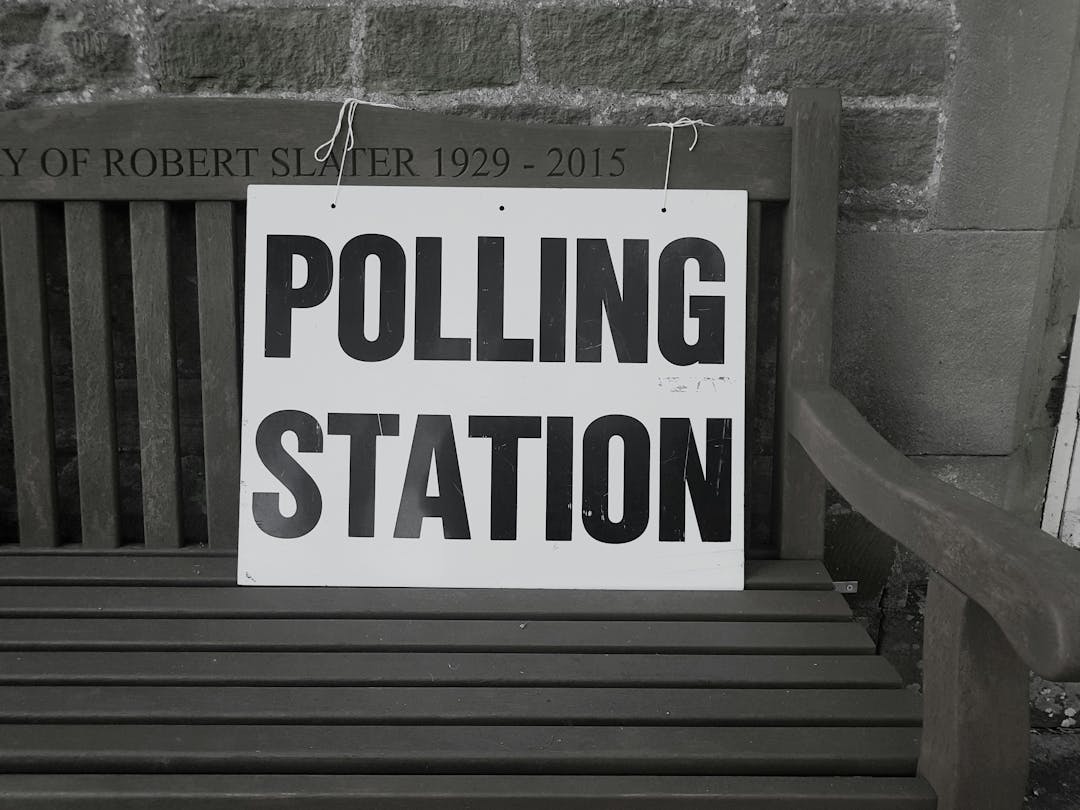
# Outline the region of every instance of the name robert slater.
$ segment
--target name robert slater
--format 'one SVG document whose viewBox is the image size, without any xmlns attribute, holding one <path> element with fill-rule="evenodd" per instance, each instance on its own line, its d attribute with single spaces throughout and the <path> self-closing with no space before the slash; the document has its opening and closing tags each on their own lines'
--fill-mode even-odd
<svg viewBox="0 0 1080 810">
<path fill-rule="evenodd" d="M 238 177 L 247 178 L 265 174 L 268 167 L 270 177 L 336 177 L 340 166 L 338 154 L 331 154 L 325 162 L 316 161 L 310 148 L 278 146 L 268 151 L 253 147 L 94 147 L 49 147 L 36 154 L 26 147 L 0 147 L 0 177 L 21 177 L 37 172 L 50 177 L 98 175 L 110 178 Z M 419 173 L 413 163 L 415 157 L 412 148 L 396 146 L 355 147 L 345 154 L 343 175 L 347 177 L 418 177 Z M 268 159 L 268 166 L 259 165 Z"/>
<path fill-rule="evenodd" d="M 687 295 L 686 274 L 693 271 L 701 282 L 725 282 L 725 259 L 719 247 L 704 238 L 686 237 L 670 241 L 651 265 L 649 239 L 622 239 L 621 279 L 607 239 L 576 239 L 573 246 L 573 273 L 568 275 L 569 239 L 540 238 L 538 256 L 539 295 L 535 337 L 507 337 L 505 327 L 505 238 L 479 235 L 476 244 L 476 336 L 444 336 L 442 326 L 442 238 L 417 236 L 414 256 L 408 258 L 398 240 L 371 232 L 348 240 L 336 258 L 327 244 L 314 236 L 270 234 L 266 240 L 264 358 L 291 358 L 293 311 L 321 307 L 337 283 L 337 338 L 341 351 L 360 363 L 379 363 L 397 355 L 404 349 L 408 276 L 413 283 L 414 359 L 420 361 L 516 363 L 648 363 L 650 318 L 655 316 L 657 349 L 666 361 L 677 366 L 724 363 L 724 295 Z M 705 418 L 705 435 L 695 437 L 690 418 L 664 417 L 651 429 L 629 414 L 603 414 L 577 432 L 570 415 L 462 416 L 467 438 L 490 441 L 491 540 L 516 540 L 519 441 L 545 441 L 546 540 L 571 540 L 576 502 L 582 527 L 591 538 L 604 543 L 626 543 L 641 537 L 650 521 L 650 467 L 658 467 L 659 541 L 685 541 L 687 492 L 694 509 L 699 536 L 703 542 L 730 542 L 732 419 Z M 439 518 L 446 539 L 471 537 L 466 494 L 471 482 L 463 481 L 451 415 L 420 413 L 409 439 L 399 438 L 403 427 L 396 413 L 329 413 L 316 416 L 291 408 L 268 413 L 258 426 L 254 446 L 262 464 L 291 494 L 297 508 L 286 515 L 277 492 L 253 492 L 252 515 L 264 533 L 281 538 L 303 537 L 320 522 L 323 504 L 319 485 L 281 441 L 286 433 L 295 435 L 297 454 L 322 453 L 326 434 L 347 438 L 350 447 L 348 536 L 374 537 L 378 447 L 409 455 L 404 480 L 392 483 L 400 493 L 393 537 L 417 538 L 425 518 Z M 610 442 L 617 437 L 623 445 L 622 514 L 616 521 L 610 511 Z M 378 295 L 378 330 L 364 330 L 365 294 Z M 294 287 L 293 263 L 298 257 L 307 264 L 306 279 Z M 379 266 L 376 290 L 369 290 L 365 276 L 370 259 Z M 650 266 L 658 272 L 657 300 L 650 303 Z M 569 318 L 574 318 L 576 343 L 568 353 L 566 337 Z M 685 333 L 687 317 L 697 322 L 697 339 L 688 343 Z M 605 320 L 615 355 L 602 357 Z M 568 313 L 567 282 L 574 284 L 574 313 Z M 573 480 L 574 456 L 582 458 L 580 483 Z M 428 495 L 433 482 L 439 494 Z"/>
</svg>

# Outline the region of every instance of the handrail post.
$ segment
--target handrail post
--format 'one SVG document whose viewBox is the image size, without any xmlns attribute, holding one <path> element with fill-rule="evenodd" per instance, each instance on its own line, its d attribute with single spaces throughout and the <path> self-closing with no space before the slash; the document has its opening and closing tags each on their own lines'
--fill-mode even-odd
<svg viewBox="0 0 1080 810">
<path fill-rule="evenodd" d="M 939 575 L 931 573 L 925 614 L 923 687 L 924 697 L 924 720 L 918 772 L 931 784 L 938 796 L 938 810 L 1017 810 L 1022 804 L 1027 782 L 1029 725 L 1028 706 L 1028 671 L 999 628 L 985 611 Z"/>
<path fill-rule="evenodd" d="M 774 460 L 777 526 L 781 558 L 821 559 L 824 546 L 824 478 L 789 431 L 792 386 L 799 383 L 828 384 L 832 335 L 832 302 L 836 254 L 838 188 L 840 95 L 837 91 L 796 89 L 789 96 L 784 123 L 792 129 L 791 193 L 784 215 L 784 251 L 781 277 L 776 426 Z"/>
</svg>

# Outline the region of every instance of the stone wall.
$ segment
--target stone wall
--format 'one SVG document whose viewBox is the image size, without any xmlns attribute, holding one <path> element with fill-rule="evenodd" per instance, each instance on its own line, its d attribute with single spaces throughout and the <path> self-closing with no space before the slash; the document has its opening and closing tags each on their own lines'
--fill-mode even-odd
<svg viewBox="0 0 1080 810">
<path fill-rule="evenodd" d="M 1080 9 L 1074 0 L 722 0 L 659 2 L 639 0 L 418 0 L 165 2 L 161 0 L 9 0 L 0 7 L 0 108 L 165 94 L 244 94 L 338 99 L 346 95 L 453 114 L 561 123 L 638 125 L 688 114 L 719 124 L 779 123 L 788 90 L 796 85 L 832 85 L 844 93 L 840 258 L 837 283 L 834 381 L 891 441 L 941 477 L 1034 518 L 1040 506 L 1080 276 L 1080 199 L 1076 161 L 1080 115 L 1077 38 Z M 830 503 L 829 558 L 836 578 L 860 580 L 859 608 L 880 642 L 912 681 L 917 681 L 922 571 L 838 500 Z M 194 454 L 184 469 L 196 502 L 202 462 Z M 137 451 L 137 429 L 123 427 L 127 454 Z M 137 472 L 129 467 L 128 490 L 137 494 Z M 198 398 L 190 378 L 181 389 Z"/>
<path fill-rule="evenodd" d="M 924 220 L 935 194 L 940 138 L 947 118 L 944 100 L 953 70 L 957 33 L 956 15 L 945 0 L 804 1 L 762 0 L 710 0 L 704 3 L 548 2 L 275 2 L 140 2 L 136 0 L 82 0 L 35 2 L 14 1 L 0 9 L 0 104 L 7 107 L 155 94 L 261 94 L 332 98 L 350 94 L 416 108 L 532 120 L 597 124 L 641 124 L 686 112 L 719 123 L 772 123 L 780 120 L 787 89 L 797 85 L 837 85 L 845 95 L 844 210 L 853 227 L 866 228 L 887 219 L 889 229 L 911 230 Z"/>
<path fill-rule="evenodd" d="M 780 123 L 788 88 L 797 85 L 838 85 L 845 95 L 842 168 L 844 239 L 858 240 L 873 261 L 900 238 L 924 227 L 936 189 L 947 93 L 957 39 L 956 16 L 948 3 L 937 0 L 894 2 L 734 0 L 701 3 L 597 2 L 285 2 L 154 3 L 141 0 L 15 1 L 0 9 L 0 104 L 8 108 L 160 94 L 251 94 L 339 99 L 347 95 L 462 115 L 563 123 L 639 125 L 689 114 L 717 124 Z M 882 344 L 895 357 L 892 332 L 874 336 L 859 319 L 840 325 L 842 375 L 878 424 L 903 441 L 902 426 L 924 421 L 911 396 L 895 394 L 926 367 L 920 357 L 895 370 L 880 365 L 873 355 Z M 956 419 L 964 434 L 942 427 L 928 443 L 906 442 L 908 452 L 996 453 L 995 432 L 1013 404 L 1017 351 L 1005 357 L 1013 376 L 989 387 L 970 380 L 964 393 L 989 394 L 996 421 Z M 186 489 L 197 506 L 201 485 L 197 390 L 197 337 L 193 346 L 180 345 L 183 434 Z M 138 534 L 137 422 L 125 409 L 131 365 L 120 361 L 125 526 L 128 534 Z M 764 408 L 757 419 L 754 529 L 758 540 L 767 535 L 772 408 Z M 76 511 L 74 448 L 66 422 L 70 401 L 61 372 L 57 404 L 66 511 Z M 841 306 L 862 310 L 873 301 L 861 270 L 841 277 Z M 762 341 L 762 401 L 770 398 L 775 340 L 767 313 Z M 62 258 L 49 281 L 56 322 L 65 318 Z M 1027 311 L 1012 305 L 1007 291 L 995 294 L 994 307 L 1006 306 L 1012 331 L 1023 329 Z M 68 337 L 54 333 L 54 356 L 62 371 Z M 994 350 L 978 340 L 970 362 L 984 363 Z M 129 334 L 120 328 L 118 357 L 128 356 Z M 936 303 L 948 307 L 950 286 L 946 280 Z M 199 514 L 193 514 L 188 534 L 199 539 Z M 981 267 L 973 260 L 966 269 L 977 284 Z M 0 497 L 0 513 L 10 513 L 11 497 Z M 917 317 L 922 298 L 904 301 Z M 0 468 L 0 488 L 14 473 Z M 897 294 L 912 286 L 898 278 Z M 765 282 L 775 299 L 775 278 Z"/>
</svg>

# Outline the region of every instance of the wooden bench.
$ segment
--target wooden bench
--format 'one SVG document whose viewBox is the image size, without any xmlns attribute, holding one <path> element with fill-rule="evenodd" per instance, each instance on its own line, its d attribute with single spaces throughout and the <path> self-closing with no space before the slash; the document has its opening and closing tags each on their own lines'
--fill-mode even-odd
<svg viewBox="0 0 1080 810">
<path fill-rule="evenodd" d="M 837 202 L 839 97 L 829 91 L 796 91 L 790 97 L 784 127 L 709 129 L 692 156 L 676 153 L 672 186 L 748 189 L 750 357 L 757 357 L 759 275 L 781 232 L 773 546 L 750 555 L 746 592 L 668 593 L 237 588 L 235 584 L 238 459 L 238 295 L 244 190 L 249 182 L 332 182 L 333 177 L 296 177 L 338 112 L 332 104 L 279 100 L 169 99 L 27 110 L 0 115 L 0 148 L 28 151 L 0 169 L 0 229 L 19 529 L 0 555 L 0 808 L 376 807 L 381 808 L 1003 808 L 1020 806 L 1026 771 L 1028 666 L 1053 679 L 1080 679 L 1080 572 L 1067 549 L 1002 511 L 927 476 L 885 443 L 828 382 Z M 397 148 L 417 173 L 345 179 L 366 183 L 655 187 L 663 178 L 667 131 L 533 126 L 447 118 L 400 110 L 361 108 L 356 115 L 361 175 L 393 173 Z M 908 690 L 856 621 L 822 565 L 825 478 L 867 518 L 918 554 L 934 569 L 926 615 L 925 700 Z M 108 222 L 118 212 L 128 229 L 137 377 L 142 528 L 126 526 L 117 435 L 110 300 L 117 273 Z M 81 527 L 66 527 L 60 499 L 45 279 L 48 254 L 66 254 Z M 186 316 L 198 322 L 207 542 L 183 526 L 194 496 L 183 489 L 174 322 Z M 198 312 L 173 311 L 177 254 L 187 251 L 197 265 Z M 456 177 L 458 149 L 507 150 L 514 166 Z M 585 156 L 618 157 L 624 169 L 550 175 L 558 158 L 576 148 Z M 174 226 L 177 211 L 194 223 L 193 235 Z"/>
</svg>

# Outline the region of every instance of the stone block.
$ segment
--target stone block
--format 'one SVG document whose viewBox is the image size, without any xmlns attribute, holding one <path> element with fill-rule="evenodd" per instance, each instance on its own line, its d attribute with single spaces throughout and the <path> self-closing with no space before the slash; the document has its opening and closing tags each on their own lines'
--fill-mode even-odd
<svg viewBox="0 0 1080 810">
<path fill-rule="evenodd" d="M 819 7 L 804 8 L 793 3 L 774 2 L 760 13 L 761 36 L 756 40 L 755 53 L 756 86 L 758 90 L 788 90 L 797 86 L 825 86 L 838 88 L 846 95 L 879 95 L 932 94 L 939 90 L 946 75 L 949 21 L 942 7 L 870 7 L 866 4 L 843 10 L 825 10 Z"/>
<path fill-rule="evenodd" d="M 1053 271 L 1037 290 L 1027 362 L 1018 400 L 1015 465 L 1012 477 L 1009 508 L 1037 526 L 1041 521 L 1056 430 L 1061 415 L 1080 287 L 1080 230 L 1061 229 L 1055 233 Z"/>
<path fill-rule="evenodd" d="M 926 183 L 933 167 L 938 127 L 938 113 L 935 109 L 907 108 L 849 108 L 844 109 L 841 116 L 841 188 L 859 187 L 875 189 L 895 184 L 920 186 Z"/>
<path fill-rule="evenodd" d="M 63 40 L 77 69 L 88 79 L 97 79 L 117 76 L 131 71 L 133 64 L 133 50 L 131 36 L 119 32 L 104 30 L 82 30 L 64 33 Z"/>
<path fill-rule="evenodd" d="M 1053 238 L 1045 233 L 957 232 L 896 233 L 847 233 L 840 237 L 834 316 L 833 380 L 888 439 L 906 453 L 992 455 L 1010 454 L 1035 296 L 1053 258 Z"/>
<path fill-rule="evenodd" d="M 179 93 L 206 90 L 230 92 L 270 90 L 307 90 L 337 85 L 346 81 L 350 48 L 351 19 L 347 8 L 340 7 L 323 8 L 240 8 L 217 12 L 185 12 L 165 17 L 157 27 L 158 47 L 151 69 L 162 90 Z"/>
<path fill-rule="evenodd" d="M 1058 230 L 1055 251 L 1055 271 L 1048 294 L 1048 307 L 1041 373 L 1035 382 L 1033 403 L 1044 427 L 1055 427 L 1060 419 L 1066 382 L 1067 360 L 1071 351 L 1080 285 L 1080 227 Z"/>
<path fill-rule="evenodd" d="M 567 87 L 598 87 L 625 90 L 699 90 L 732 91 L 739 89 L 747 59 L 748 21 L 735 9 L 727 6 L 702 8 L 657 6 L 639 7 L 604 5 L 596 6 L 542 6 L 531 11 L 530 32 L 540 82 Z"/>
<path fill-rule="evenodd" d="M 42 47 L 43 31 L 48 15 L 48 6 L 39 3 L 21 5 L 9 4 L 0 9 L 0 110 L 23 106 L 34 92 L 39 92 L 64 70 L 53 54 Z"/>
<path fill-rule="evenodd" d="M 1079 52 L 1076 46 L 1080 16 L 1080 5 L 1073 0 L 1048 0 L 1034 4 L 1019 0 L 958 0 L 957 5 L 960 35 L 943 152 L 940 188 L 933 217 L 935 228 L 1033 229 L 1057 226 L 1063 216 L 1072 183 L 1080 114 Z"/>
<path fill-rule="evenodd" d="M 845 231 L 886 230 L 910 231 L 921 226 L 928 215 L 928 191 L 926 187 L 919 187 L 891 184 L 886 187 L 870 189 L 860 187 L 840 189 L 840 230 Z"/>
<path fill-rule="evenodd" d="M 468 8 L 453 6 L 406 5 L 371 9 L 367 15 L 363 53 L 364 81 L 369 86 L 382 89 L 430 91 L 513 85 L 521 79 L 520 21 L 515 13 L 501 8 Z"/>
<path fill-rule="evenodd" d="M 7 9 L 0 11 L 0 45 L 5 47 L 36 44 L 40 38 L 44 24 L 49 12 L 48 6 L 43 3 L 30 3 L 22 5 L 11 4 Z"/>
<path fill-rule="evenodd" d="M 1078 144 L 1078 150 L 1074 158 L 1074 170 L 1071 182 L 1071 191 L 1062 220 L 1062 226 L 1068 228 L 1080 228 L 1080 144 Z"/>
<path fill-rule="evenodd" d="M 650 104 L 611 108 L 602 114 L 603 125 L 620 126 L 643 126 L 655 122 L 669 122 L 683 116 L 708 122 L 717 126 L 779 126 L 783 124 L 784 112 L 782 107 L 772 104 L 736 104 L 719 101 L 712 104 Z M 692 142 L 692 134 L 687 133 L 676 133 L 677 145 L 686 137 L 684 149 Z M 666 150 L 667 130 L 663 129 L 658 131 Z"/>
<path fill-rule="evenodd" d="M 912 459 L 916 464 L 942 481 L 990 503 L 1001 506 L 1004 501 L 1009 470 L 1009 459 L 1005 456 L 917 456 Z"/>
<path fill-rule="evenodd" d="M 525 123 L 568 125 L 588 125 L 591 121 L 592 111 L 586 108 L 561 106 L 536 103 L 523 103 L 492 105 L 469 103 L 457 104 L 447 111 L 451 114 L 480 119 L 510 121 Z"/>
<path fill-rule="evenodd" d="M 75 2 L 16 2 L 0 3 L 0 108 L 21 107 L 42 95 L 111 86 L 128 85 L 134 80 L 134 49 L 131 31 L 137 29 L 132 19 L 141 13 L 128 0 L 79 0 Z"/>
</svg>

